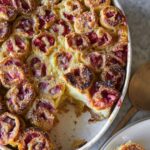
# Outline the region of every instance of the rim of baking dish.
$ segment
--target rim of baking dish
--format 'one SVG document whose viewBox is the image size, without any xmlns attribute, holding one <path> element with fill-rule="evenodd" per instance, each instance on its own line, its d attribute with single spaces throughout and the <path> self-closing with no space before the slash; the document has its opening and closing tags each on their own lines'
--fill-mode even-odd
<svg viewBox="0 0 150 150">
<path fill-rule="evenodd" d="M 98 133 L 95 137 L 86 144 L 80 148 L 76 150 L 89 150 L 89 148 L 90 148 L 101 138 L 111 125 L 116 117 L 119 111 L 126 94 L 128 87 L 129 80 L 130 78 L 131 68 L 132 56 L 131 39 L 129 28 L 128 26 L 128 53 L 127 57 L 128 61 L 127 59 L 126 73 L 126 77 L 122 92 L 122 93 L 119 100 L 118 101 L 115 107 L 110 116 L 107 120 L 104 126 L 103 127 Z M 124 12 L 124 11 L 121 5 L 118 0 L 113 0 L 114 5 L 116 6 Z"/>
</svg>

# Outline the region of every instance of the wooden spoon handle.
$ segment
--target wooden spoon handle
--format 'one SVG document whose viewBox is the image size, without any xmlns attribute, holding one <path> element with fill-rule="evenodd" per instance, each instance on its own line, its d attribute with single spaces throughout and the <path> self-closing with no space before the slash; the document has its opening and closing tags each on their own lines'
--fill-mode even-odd
<svg viewBox="0 0 150 150">
<path fill-rule="evenodd" d="M 138 110 L 138 109 L 132 106 L 128 111 L 127 113 L 119 123 L 115 129 L 113 130 L 112 135 L 114 134 L 125 126 L 134 115 Z"/>
</svg>

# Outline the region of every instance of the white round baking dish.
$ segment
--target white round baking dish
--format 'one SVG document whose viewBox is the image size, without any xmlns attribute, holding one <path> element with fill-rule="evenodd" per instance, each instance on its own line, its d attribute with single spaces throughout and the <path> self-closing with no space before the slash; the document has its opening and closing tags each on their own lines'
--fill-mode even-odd
<svg viewBox="0 0 150 150">
<path fill-rule="evenodd" d="M 90 150 L 90 149 L 104 134 L 109 128 L 113 121 L 117 115 L 120 109 L 122 103 L 124 99 L 128 86 L 129 79 L 130 75 L 131 63 L 132 54 L 131 45 L 130 32 L 128 32 L 128 36 L 129 40 L 128 45 L 128 58 L 126 70 L 126 77 L 124 85 L 120 99 L 116 105 L 114 109 L 109 118 L 101 121 L 89 124 L 88 119 L 89 121 L 90 115 L 88 112 L 83 113 L 80 117 L 76 117 L 75 113 L 74 112 L 74 108 L 71 106 L 70 105 L 68 109 L 71 110 L 67 113 L 60 114 L 59 119 L 59 124 L 53 129 L 51 134 L 52 136 L 52 138 L 55 143 L 57 147 L 56 149 L 67 150 L 71 150 L 72 148 L 70 147 L 72 147 L 71 143 L 76 140 L 84 139 L 88 142 L 85 145 L 78 149 L 79 150 Z M 113 0 L 114 5 L 121 9 L 123 11 L 122 7 L 121 6 L 118 1 L 119 0 Z M 6 150 L 6 148 L 0 146 L 0 149 L 5 150 Z"/>
<path fill-rule="evenodd" d="M 90 150 L 90 149 L 104 134 L 109 128 L 113 121 L 117 115 L 120 109 L 122 103 L 124 99 L 128 86 L 129 79 L 130 75 L 132 53 L 131 52 L 131 45 L 130 32 L 128 32 L 129 39 L 128 46 L 128 58 L 126 70 L 126 77 L 124 85 L 120 99 L 114 109 L 109 118 L 98 122 L 90 123 L 88 121 L 90 117 L 90 115 L 88 112 L 84 113 L 79 117 L 76 117 L 75 113 L 74 112 L 74 108 L 71 106 L 69 106 L 69 111 L 66 113 L 60 114 L 59 119 L 59 124 L 52 130 L 51 135 L 53 139 L 54 140 L 58 150 L 61 146 L 61 150 L 72 150 L 72 144 L 74 141 L 78 141 L 83 139 L 88 142 L 85 145 L 78 149 L 79 150 Z M 123 11 L 122 7 L 121 6 L 118 1 L 119 0 L 113 0 L 114 5 L 121 9 Z"/>
</svg>

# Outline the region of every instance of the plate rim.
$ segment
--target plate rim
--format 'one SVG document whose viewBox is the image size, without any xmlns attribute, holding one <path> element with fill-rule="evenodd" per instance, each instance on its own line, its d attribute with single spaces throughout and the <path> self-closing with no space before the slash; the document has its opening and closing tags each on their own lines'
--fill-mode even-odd
<svg viewBox="0 0 150 150">
<path fill-rule="evenodd" d="M 97 135 L 95 135 L 93 139 L 92 139 L 83 146 L 82 147 L 77 149 L 78 150 L 88 150 L 100 139 L 109 128 L 113 122 L 119 112 L 120 109 L 125 98 L 126 93 L 127 91 L 130 78 L 131 71 L 132 55 L 131 38 L 130 30 L 128 25 L 127 23 L 128 29 L 128 55 L 127 59 L 128 58 L 126 70 L 126 77 L 122 92 L 120 98 L 117 103 L 109 118 L 107 120 L 103 128 L 99 131 Z M 112 0 L 112 1 L 116 7 L 117 6 L 124 14 L 124 11 L 121 5 L 118 0 Z"/>
<path fill-rule="evenodd" d="M 150 117 L 145 117 L 147 118 L 137 120 L 137 121 L 130 123 L 126 126 L 120 130 L 107 140 L 102 147 L 101 146 L 99 150 L 105 150 L 104 147 L 105 149 L 107 145 L 116 137 L 124 131 L 127 130 L 132 127 L 136 125 L 144 122 L 149 120 L 150 122 Z"/>
</svg>

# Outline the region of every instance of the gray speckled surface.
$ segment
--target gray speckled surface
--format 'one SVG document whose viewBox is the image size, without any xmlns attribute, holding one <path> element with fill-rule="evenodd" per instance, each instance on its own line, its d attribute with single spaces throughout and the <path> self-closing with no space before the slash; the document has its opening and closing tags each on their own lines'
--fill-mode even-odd
<svg viewBox="0 0 150 150">
<path fill-rule="evenodd" d="M 130 28 L 132 45 L 133 53 L 132 71 L 132 75 L 136 69 L 137 69 L 139 65 L 143 64 L 145 62 L 150 61 L 150 0 L 119 0 L 123 7 L 128 20 L 128 23 Z M 110 134 L 117 124 L 125 114 L 129 108 L 130 107 L 130 103 L 128 98 L 127 96 L 120 111 L 114 122 L 111 127 L 105 134 L 96 144 L 91 150 L 98 150 L 104 143 L 109 137 L 110 139 Z M 150 112 L 139 111 L 136 115 L 135 115 L 129 123 L 143 118 L 146 117 L 150 116 Z"/>
</svg>

